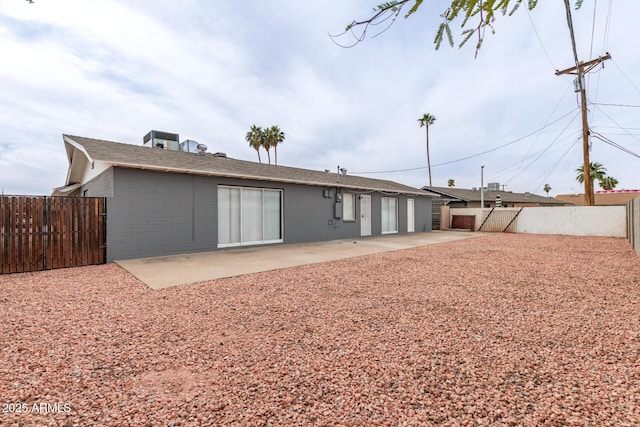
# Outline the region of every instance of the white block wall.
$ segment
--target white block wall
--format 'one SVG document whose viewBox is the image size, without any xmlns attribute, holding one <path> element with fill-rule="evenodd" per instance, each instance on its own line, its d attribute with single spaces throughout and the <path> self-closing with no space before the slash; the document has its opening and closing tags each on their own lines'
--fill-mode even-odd
<svg viewBox="0 0 640 427">
<path fill-rule="evenodd" d="M 518 233 L 552 234 L 619 237 L 626 238 L 626 210 L 624 206 L 595 206 L 589 207 L 575 206 L 573 207 L 542 207 L 524 208 L 518 217 L 516 229 Z"/>
<path fill-rule="evenodd" d="M 627 228 L 626 219 L 626 206 L 596 206 L 592 207 L 575 206 L 571 207 L 525 207 L 516 219 L 516 233 L 576 235 L 589 236 L 626 237 Z M 451 216 L 456 215 L 476 215 L 475 225 L 476 231 L 482 223 L 483 216 L 481 208 L 453 208 L 449 210 Z M 491 209 L 484 209 L 485 217 Z"/>
</svg>

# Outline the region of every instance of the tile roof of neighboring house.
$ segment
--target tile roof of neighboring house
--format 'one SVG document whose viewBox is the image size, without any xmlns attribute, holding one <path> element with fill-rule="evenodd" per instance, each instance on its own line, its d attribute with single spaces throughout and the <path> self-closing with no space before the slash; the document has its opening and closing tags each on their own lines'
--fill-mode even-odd
<svg viewBox="0 0 640 427">
<path fill-rule="evenodd" d="M 615 190 L 610 192 L 595 192 L 595 197 L 594 202 L 596 206 L 625 205 L 628 201 L 640 197 L 640 190 Z M 584 205 L 584 194 L 565 194 L 556 196 L 557 199 L 569 202 L 579 206 Z"/>
<path fill-rule="evenodd" d="M 67 135 L 63 135 L 66 143 L 83 152 L 90 161 L 101 161 L 114 166 L 158 171 L 249 179 L 265 181 L 294 183 L 326 187 L 339 187 L 349 189 L 420 196 L 437 197 L 437 195 L 423 190 L 391 181 L 348 175 L 343 176 L 332 173 L 285 166 L 265 164 L 217 156 L 207 152 L 203 157 L 193 153 L 179 152 L 103 140 Z M 67 187 L 75 183 L 66 182 Z"/>
<path fill-rule="evenodd" d="M 495 201 L 497 195 L 499 195 L 504 203 L 525 203 L 549 205 L 563 205 L 570 203 L 556 199 L 551 197 L 545 197 L 530 193 L 516 193 L 508 191 L 484 191 L 484 201 Z M 470 201 L 477 202 L 481 202 L 481 190 L 465 189 L 446 187 L 432 187 L 426 186 L 422 189 L 439 194 L 442 196 L 469 202 Z"/>
</svg>

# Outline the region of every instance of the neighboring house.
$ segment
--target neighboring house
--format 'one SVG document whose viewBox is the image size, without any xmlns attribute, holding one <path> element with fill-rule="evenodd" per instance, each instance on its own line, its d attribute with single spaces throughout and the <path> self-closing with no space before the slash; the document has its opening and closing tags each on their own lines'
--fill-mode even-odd
<svg viewBox="0 0 640 427">
<path fill-rule="evenodd" d="M 516 193 L 509 191 L 501 191 L 484 189 L 484 208 L 491 208 L 496 206 L 496 200 L 500 200 L 501 207 L 549 206 L 558 206 L 571 205 L 571 203 L 550 197 L 545 197 L 530 193 Z M 466 189 L 447 187 L 434 187 L 424 186 L 423 190 L 440 195 L 439 204 L 454 208 L 476 208 L 481 207 L 482 192 L 479 188 Z"/>
<path fill-rule="evenodd" d="M 146 147 L 67 135 L 63 137 L 69 165 L 65 186 L 54 190 L 54 195 L 107 197 L 107 262 L 115 260 L 214 250 L 224 248 L 267 244 L 313 242 L 373 235 L 431 231 L 431 201 L 435 194 L 394 182 L 335 173 L 264 164 L 229 158 L 222 154 L 183 152 L 177 142 L 178 135 L 153 131 L 158 139 L 145 138 Z"/>
<path fill-rule="evenodd" d="M 627 202 L 633 199 L 640 197 L 640 189 L 633 189 L 631 190 L 606 190 L 596 191 L 594 202 L 595 206 L 607 206 L 626 205 Z M 565 194 L 556 196 L 556 199 L 564 201 L 579 206 L 584 206 L 584 194 Z"/>
</svg>

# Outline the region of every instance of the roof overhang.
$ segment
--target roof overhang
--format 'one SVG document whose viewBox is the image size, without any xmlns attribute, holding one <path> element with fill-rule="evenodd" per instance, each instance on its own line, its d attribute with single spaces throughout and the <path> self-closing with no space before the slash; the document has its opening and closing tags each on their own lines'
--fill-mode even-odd
<svg viewBox="0 0 640 427">
<path fill-rule="evenodd" d="M 50 195 L 55 196 L 66 196 L 68 195 L 77 189 L 81 187 L 82 184 L 78 183 L 74 183 L 74 184 L 54 188 L 52 194 Z"/>
<path fill-rule="evenodd" d="M 351 185 L 338 182 L 334 183 L 315 181 L 307 181 L 284 178 L 237 174 L 228 172 L 197 170 L 182 168 L 176 168 L 124 162 L 106 162 L 115 167 L 156 171 L 161 172 L 177 173 L 208 176 L 213 176 L 238 179 L 297 184 L 324 187 L 334 187 L 353 190 L 368 191 L 373 191 L 391 195 L 408 195 L 424 197 L 439 197 L 439 195 L 424 190 L 409 191 L 397 191 L 381 188 L 363 186 Z"/>
<path fill-rule="evenodd" d="M 84 165 L 89 164 L 93 166 L 95 162 L 83 146 L 66 135 L 63 135 L 63 138 L 68 161 L 69 164 L 65 183 L 70 186 L 78 177 L 78 175 L 82 175 L 82 170 Z M 76 160 L 78 154 L 86 159 L 86 162 Z"/>
</svg>

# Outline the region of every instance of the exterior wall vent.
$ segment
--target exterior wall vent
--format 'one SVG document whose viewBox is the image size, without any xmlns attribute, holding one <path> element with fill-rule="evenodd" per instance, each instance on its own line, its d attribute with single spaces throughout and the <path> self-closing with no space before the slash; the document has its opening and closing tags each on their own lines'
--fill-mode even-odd
<svg viewBox="0 0 640 427">
<path fill-rule="evenodd" d="M 143 137 L 143 146 L 163 149 L 173 151 L 181 151 L 181 145 L 179 142 L 179 135 L 172 133 L 153 130 Z"/>
</svg>

